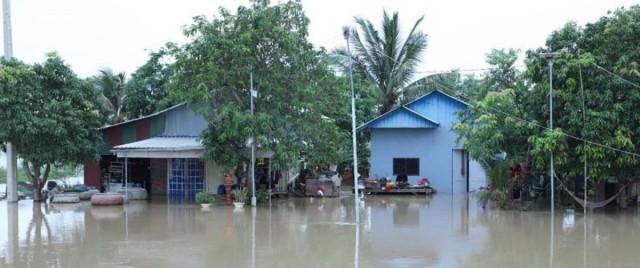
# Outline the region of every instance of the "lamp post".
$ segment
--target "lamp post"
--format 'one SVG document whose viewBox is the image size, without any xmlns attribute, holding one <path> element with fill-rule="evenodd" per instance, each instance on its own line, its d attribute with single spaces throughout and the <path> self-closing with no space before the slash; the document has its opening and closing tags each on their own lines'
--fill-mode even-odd
<svg viewBox="0 0 640 268">
<path fill-rule="evenodd" d="M 359 202 L 360 198 L 358 186 L 358 172 L 357 151 L 356 122 L 355 92 L 354 88 L 352 69 L 353 61 L 350 48 L 350 41 L 351 31 L 350 27 L 345 26 L 343 29 L 343 35 L 346 41 L 349 60 L 349 70 L 351 93 L 351 102 L 352 124 L 352 133 L 353 155 L 353 168 L 354 192 L 355 218 L 356 224 L 359 224 Z"/>
<path fill-rule="evenodd" d="M 257 205 L 257 201 L 255 193 L 255 160 L 256 149 L 255 142 L 255 137 L 253 134 L 251 137 L 251 179 L 251 187 L 252 193 L 251 202 L 251 206 L 255 207 Z M 257 97 L 257 91 L 253 87 L 253 75 L 254 74 L 250 73 L 250 111 L 252 118 L 254 115 L 254 98 Z"/>
<path fill-rule="evenodd" d="M 554 203 L 555 190 L 554 181 L 555 183 L 554 165 L 553 150 L 550 153 L 550 173 L 551 195 L 551 206 L 550 229 L 549 265 L 549 266 L 553 267 L 554 254 L 555 248 L 555 212 L 555 201 Z M 549 85 L 550 89 L 549 94 L 549 110 L 550 114 L 549 131 L 553 131 L 553 68 L 553 64 L 554 60 L 560 56 L 560 52 L 550 52 L 540 54 L 547 60 L 549 69 Z"/>
<path fill-rule="evenodd" d="M 541 54 L 547 61 L 549 69 L 549 89 L 550 87 L 549 96 L 549 111 L 550 115 L 549 128 L 550 131 L 553 131 L 553 66 L 554 60 L 560 56 L 560 52 L 550 52 L 548 53 L 543 53 Z M 554 214 L 555 204 L 555 190 L 554 181 L 555 177 L 554 170 L 554 160 L 553 153 L 551 150 L 550 155 L 550 173 L 551 195 L 551 213 Z"/>
</svg>

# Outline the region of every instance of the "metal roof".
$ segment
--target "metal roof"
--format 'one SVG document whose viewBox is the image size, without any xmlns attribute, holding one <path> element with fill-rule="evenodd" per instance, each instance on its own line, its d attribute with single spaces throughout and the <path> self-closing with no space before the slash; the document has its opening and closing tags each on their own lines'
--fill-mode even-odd
<svg viewBox="0 0 640 268">
<path fill-rule="evenodd" d="M 400 106 L 362 125 L 360 128 L 366 127 L 371 128 L 434 128 L 438 127 L 439 123 L 407 107 Z"/>
<path fill-rule="evenodd" d="M 172 137 L 160 136 L 126 144 L 124 144 L 113 147 L 112 152 L 133 151 L 168 151 L 172 152 L 179 151 L 185 151 L 202 150 L 205 148 L 198 137 Z"/>
<path fill-rule="evenodd" d="M 460 99 L 447 94 L 439 90 L 433 90 L 417 98 L 410 102 L 395 108 L 361 125 L 358 129 L 367 128 L 433 128 L 438 127 L 440 123 L 427 116 L 424 111 L 413 109 L 414 104 L 435 93 L 439 93 L 446 98 L 466 106 L 470 105 L 468 103 Z"/>
<path fill-rule="evenodd" d="M 133 119 L 128 120 L 118 123 L 110 125 L 103 126 L 103 127 L 99 129 L 102 130 L 117 126 L 122 125 L 141 120 L 153 117 L 167 112 L 182 106 L 186 105 L 186 103 L 181 103 L 176 105 L 172 106 L 160 111 L 144 116 Z"/>
</svg>

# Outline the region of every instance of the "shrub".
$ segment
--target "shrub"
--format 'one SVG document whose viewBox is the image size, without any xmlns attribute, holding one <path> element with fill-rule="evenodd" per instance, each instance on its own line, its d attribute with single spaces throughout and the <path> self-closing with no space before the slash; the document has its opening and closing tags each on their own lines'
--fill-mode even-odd
<svg viewBox="0 0 640 268">
<path fill-rule="evenodd" d="M 239 188 L 232 191 L 234 202 L 246 202 L 248 196 L 248 192 L 247 188 L 241 187 L 243 188 Z"/>
<path fill-rule="evenodd" d="M 204 204 L 209 203 L 211 202 L 211 198 L 209 194 L 206 192 L 198 192 L 196 195 L 196 202 L 200 204 Z"/>
</svg>

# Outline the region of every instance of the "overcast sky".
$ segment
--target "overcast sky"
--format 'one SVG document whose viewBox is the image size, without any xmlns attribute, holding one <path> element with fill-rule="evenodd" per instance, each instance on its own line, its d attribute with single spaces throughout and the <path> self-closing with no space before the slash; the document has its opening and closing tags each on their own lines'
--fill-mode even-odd
<svg viewBox="0 0 640 268">
<path fill-rule="evenodd" d="M 628 6 L 638 1 L 616 0 L 545 0 L 527 1 L 505 0 L 425 0 L 421 1 L 403 0 L 307 0 L 302 2 L 310 21 L 310 39 L 314 44 L 331 49 L 344 44 L 341 34 L 341 26 L 353 24 L 353 16 L 362 16 L 379 24 L 383 9 L 390 11 L 399 11 L 402 26 L 406 31 L 420 15 L 425 17 L 421 29 L 428 34 L 428 46 L 419 71 L 449 70 L 454 68 L 469 69 L 486 67 L 483 56 L 492 48 L 516 48 L 524 50 L 543 45 L 548 34 L 570 20 L 582 24 L 596 20 L 610 10 L 623 6 Z M 47 52 L 56 51 L 83 77 L 94 75 L 99 69 L 106 68 L 131 73 L 147 59 L 148 51 L 157 49 L 167 42 L 185 42 L 181 30 L 184 25 L 189 24 L 193 16 L 204 14 L 211 17 L 220 5 L 232 9 L 248 1 L 213 0 L 99 0 L 12 0 L 12 12 L 14 47 L 15 56 L 27 62 L 41 61 Z"/>
</svg>

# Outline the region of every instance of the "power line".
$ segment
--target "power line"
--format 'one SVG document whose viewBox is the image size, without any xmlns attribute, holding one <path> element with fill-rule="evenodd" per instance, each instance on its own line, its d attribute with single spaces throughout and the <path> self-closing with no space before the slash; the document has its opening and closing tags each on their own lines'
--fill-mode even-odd
<svg viewBox="0 0 640 268">
<path fill-rule="evenodd" d="M 598 69 L 615 77 L 637 88 L 640 88 L 640 84 L 638 84 L 627 79 L 618 74 L 614 73 L 595 63 L 592 63 L 592 65 L 596 67 Z"/>
<path fill-rule="evenodd" d="M 557 131 L 562 135 L 582 142 L 597 146 L 614 151 L 621 153 L 627 154 L 636 157 L 640 157 L 640 154 L 620 149 L 600 143 L 593 141 L 571 134 L 565 132 L 561 130 Z M 487 108 L 499 113 L 505 114 L 507 117 L 511 117 L 518 120 L 526 123 L 530 123 L 542 129 L 552 131 L 550 128 L 540 124 L 536 121 L 524 119 L 514 115 L 497 109 L 492 107 L 484 106 L 478 106 L 482 109 Z M 477 102 L 472 103 L 476 104 Z"/>
</svg>

